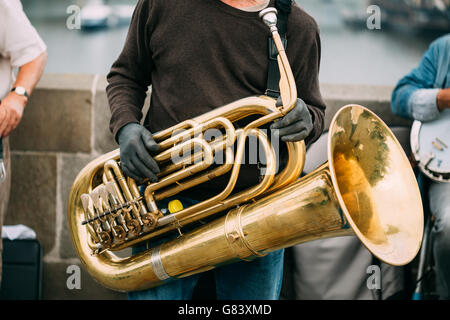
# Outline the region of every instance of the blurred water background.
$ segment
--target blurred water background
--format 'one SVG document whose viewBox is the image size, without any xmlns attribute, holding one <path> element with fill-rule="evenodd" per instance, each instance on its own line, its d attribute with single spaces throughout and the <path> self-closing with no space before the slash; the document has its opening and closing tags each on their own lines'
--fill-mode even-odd
<svg viewBox="0 0 450 320">
<path fill-rule="evenodd" d="M 365 0 L 297 0 L 317 21 L 321 30 L 322 48 L 322 58 L 320 80 L 327 83 L 347 84 L 394 85 L 403 75 L 416 66 L 429 44 L 441 34 L 437 32 L 421 32 L 407 28 L 388 28 L 381 24 L 381 30 L 369 30 L 364 23 L 353 25 L 346 24 L 341 13 L 343 7 L 350 10 L 350 15 L 368 17 L 366 10 L 368 5 Z M 121 51 L 127 32 L 128 26 L 127 22 L 107 28 L 101 28 L 89 31 L 83 30 L 69 30 L 66 25 L 66 20 L 69 15 L 66 11 L 71 4 L 85 5 L 86 1 L 52 0 L 22 0 L 25 11 L 48 46 L 49 58 L 46 73 L 73 73 L 106 74 L 112 63 Z M 138 0 L 111 0 L 105 2 L 112 5 L 123 4 L 134 5 Z"/>
</svg>

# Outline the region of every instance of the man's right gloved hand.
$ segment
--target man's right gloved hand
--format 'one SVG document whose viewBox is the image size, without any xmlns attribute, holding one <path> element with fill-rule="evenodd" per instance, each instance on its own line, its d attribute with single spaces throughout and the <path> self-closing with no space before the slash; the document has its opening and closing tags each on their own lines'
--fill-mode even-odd
<svg viewBox="0 0 450 320">
<path fill-rule="evenodd" d="M 136 180 L 141 180 L 146 178 L 150 178 L 151 182 L 156 182 L 158 179 L 156 175 L 160 170 L 156 162 L 149 153 L 158 151 L 159 147 L 153 138 L 151 133 L 142 125 L 135 123 L 130 123 L 121 128 L 118 133 L 118 140 L 120 147 L 120 158 L 122 169 L 125 175 Z"/>
</svg>

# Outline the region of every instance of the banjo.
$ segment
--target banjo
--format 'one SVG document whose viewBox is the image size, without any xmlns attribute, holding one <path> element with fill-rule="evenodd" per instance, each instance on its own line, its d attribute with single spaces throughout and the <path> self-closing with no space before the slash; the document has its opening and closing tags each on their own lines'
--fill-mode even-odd
<svg viewBox="0 0 450 320">
<path fill-rule="evenodd" d="M 416 161 L 418 161 L 418 166 L 425 175 L 431 179 L 438 182 L 450 182 L 450 109 L 445 109 L 437 120 L 424 123 L 418 121 L 414 121 L 411 131 L 411 147 Z"/>
</svg>

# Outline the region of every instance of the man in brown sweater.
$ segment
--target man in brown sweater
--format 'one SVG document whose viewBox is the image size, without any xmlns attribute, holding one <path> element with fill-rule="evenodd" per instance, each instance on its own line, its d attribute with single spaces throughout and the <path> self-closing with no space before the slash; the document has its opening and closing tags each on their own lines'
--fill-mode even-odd
<svg viewBox="0 0 450 320">
<path fill-rule="evenodd" d="M 271 33 L 258 17 L 258 12 L 268 6 L 275 7 L 275 0 L 194 0 L 186 1 L 164 0 L 140 0 L 137 5 L 123 51 L 109 72 L 107 91 L 112 115 L 110 127 L 120 145 L 122 167 L 126 175 L 136 179 L 146 177 L 155 182 L 159 167 L 149 154 L 159 150 L 151 134 L 244 97 L 265 94 L 268 68 L 268 53 L 267 40 Z M 295 76 L 299 97 L 297 104 L 293 110 L 270 127 L 277 130 L 282 141 L 297 141 L 305 139 L 307 144 L 316 140 L 322 132 L 325 106 L 319 90 L 318 74 L 320 61 L 320 37 L 315 20 L 293 3 L 287 24 L 287 55 Z M 217 293 L 218 299 L 278 299 L 281 285 L 283 264 L 283 251 L 279 250 L 252 262 L 241 262 L 215 269 Z M 190 299 L 199 276 L 192 276 L 148 290 L 130 293 L 129 299 Z M 149 85 L 152 85 L 151 107 L 145 118 L 144 125 L 140 125 L 143 105 Z M 186 199 L 186 204 L 193 204 L 199 199 Z"/>
</svg>

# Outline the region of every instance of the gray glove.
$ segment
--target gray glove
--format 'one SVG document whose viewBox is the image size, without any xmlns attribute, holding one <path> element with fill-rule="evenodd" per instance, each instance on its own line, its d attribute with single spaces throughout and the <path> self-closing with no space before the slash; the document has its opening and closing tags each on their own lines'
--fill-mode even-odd
<svg viewBox="0 0 450 320">
<path fill-rule="evenodd" d="M 160 170 L 156 162 L 150 154 L 159 150 L 159 147 L 154 140 L 151 133 L 142 125 L 135 123 L 130 123 L 121 128 L 118 133 L 118 140 L 120 147 L 120 156 L 122 169 L 125 175 L 136 180 L 141 180 L 149 177 L 151 182 L 159 181 L 156 175 Z"/>
<path fill-rule="evenodd" d="M 301 99 L 297 99 L 296 106 L 282 118 L 276 121 L 272 124 L 270 128 L 277 131 L 276 133 L 280 137 L 282 141 L 287 142 L 301 141 L 308 137 L 313 129 L 313 124 L 311 115 L 305 103 Z M 281 100 L 280 97 L 277 101 L 277 106 L 281 106 Z"/>
</svg>

